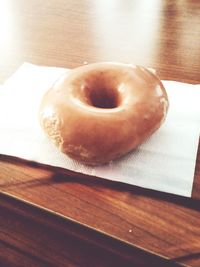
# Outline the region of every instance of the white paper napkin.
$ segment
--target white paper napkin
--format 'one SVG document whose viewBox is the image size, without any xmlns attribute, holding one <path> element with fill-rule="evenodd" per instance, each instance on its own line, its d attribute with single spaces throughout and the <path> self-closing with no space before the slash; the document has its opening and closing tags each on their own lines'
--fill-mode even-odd
<svg viewBox="0 0 200 267">
<path fill-rule="evenodd" d="M 185 84 L 172 81 L 162 81 L 167 90 L 170 102 L 170 107 L 166 122 L 158 131 L 135 151 L 122 158 L 107 165 L 98 167 L 89 167 L 72 160 L 65 155 L 58 151 L 56 147 L 49 141 L 39 126 L 37 114 L 41 98 L 45 92 L 57 78 L 65 72 L 70 70 L 60 68 L 36 66 L 25 62 L 5 83 L 0 89 L 0 154 L 10 155 L 54 166 L 65 168 L 74 171 L 142 187 L 185 196 L 191 196 L 200 129 L 200 85 Z"/>
</svg>

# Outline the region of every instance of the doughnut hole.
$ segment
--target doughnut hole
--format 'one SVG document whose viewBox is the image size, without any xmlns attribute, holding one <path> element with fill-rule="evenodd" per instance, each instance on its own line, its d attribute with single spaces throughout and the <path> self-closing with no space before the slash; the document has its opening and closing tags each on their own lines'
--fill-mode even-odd
<svg viewBox="0 0 200 267">
<path fill-rule="evenodd" d="M 122 98 L 120 93 L 117 88 L 114 87 L 106 84 L 101 81 L 101 83 L 95 82 L 97 83 L 91 83 L 90 86 L 85 86 L 84 89 L 84 93 L 87 104 L 94 107 L 104 109 L 111 109 L 115 108 L 119 106 L 122 100 L 121 98 Z"/>
</svg>

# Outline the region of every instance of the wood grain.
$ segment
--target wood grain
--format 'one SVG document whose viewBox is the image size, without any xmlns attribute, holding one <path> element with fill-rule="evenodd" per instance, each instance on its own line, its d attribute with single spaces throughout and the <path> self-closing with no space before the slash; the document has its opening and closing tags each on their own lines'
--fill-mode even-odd
<svg viewBox="0 0 200 267">
<path fill-rule="evenodd" d="M 13 250 L 14 252 L 12 256 L 15 260 L 15 254 L 23 254 L 26 256 L 25 260 L 29 260 L 45 266 L 134 266 L 147 266 L 149 261 L 156 266 L 160 265 L 163 266 L 177 266 L 177 264 L 165 259 L 161 258 L 156 255 L 145 252 L 136 247 L 124 243 L 120 241 L 116 242 L 113 238 L 94 231 L 70 220 L 66 220 L 63 216 L 56 216 L 48 211 L 39 209 L 35 207 L 6 195 L 1 194 L 0 198 L 2 205 L 0 214 L 1 218 L 0 222 L 1 230 L 2 249 L 7 250 Z M 14 262 L 14 259 L 5 259 L 10 262 Z M 0 261 L 4 255 L 0 253 Z"/>
<path fill-rule="evenodd" d="M 1 185 L 2 191 L 13 195 L 47 209 L 91 227 L 119 239 L 170 259 L 177 258 L 182 258 L 189 255 L 198 254 L 199 250 L 199 231 L 200 227 L 199 212 L 199 202 L 191 199 L 187 199 L 148 190 L 141 189 L 126 185 L 111 182 L 91 177 L 79 176 L 53 168 L 45 167 L 36 164 L 15 159 L 6 157 L 5 162 L 3 157 L 1 157 L 1 169 L 5 175 L 1 181 Z"/>
<path fill-rule="evenodd" d="M 195 169 L 194 180 L 193 184 L 192 197 L 198 199 L 200 199 L 200 142 L 199 140 L 199 145 L 197 153 L 197 156 Z"/>
<path fill-rule="evenodd" d="M 87 177 L 58 169 L 33 163 L 10 157 L 0 156 L 0 214 L 1 218 L 0 223 L 0 261 L 6 266 L 63 266 L 63 262 L 68 266 L 135 266 L 148 266 L 149 262 L 155 260 L 155 265 L 179 263 L 194 266 L 200 266 L 200 207 L 198 198 L 200 198 L 200 150 L 199 150 L 196 164 L 193 199 L 184 198 L 91 177 Z M 116 61 L 129 62 L 155 68 L 161 79 L 177 80 L 183 82 L 200 83 L 200 1 L 145 1 L 121 0 L 115 1 L 95 0 L 76 1 L 54 0 L 9 0 L 0 2 L 0 82 L 4 82 L 19 65 L 26 61 L 43 65 L 74 68 L 86 62 L 107 61 Z M 71 220 L 89 226 L 91 231 L 82 226 L 78 230 L 70 224 Z M 172 262 L 163 262 L 164 257 Z M 53 249 L 58 253 L 55 257 Z M 18 199 L 14 201 L 11 195 Z"/>
</svg>

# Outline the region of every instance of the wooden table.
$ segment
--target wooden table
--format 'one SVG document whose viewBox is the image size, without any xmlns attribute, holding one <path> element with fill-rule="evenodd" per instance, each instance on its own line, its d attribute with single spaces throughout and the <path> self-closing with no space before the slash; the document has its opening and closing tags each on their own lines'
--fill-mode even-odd
<svg viewBox="0 0 200 267">
<path fill-rule="evenodd" d="M 175 266 L 181 264 L 192 266 L 200 266 L 200 189 L 200 151 L 198 152 L 192 198 L 184 198 L 91 177 L 87 177 L 70 172 L 10 157 L 0 155 L 0 266 L 7 266 Z M 72 68 L 80 65 L 84 62 L 111 61 L 129 62 L 155 68 L 161 79 L 166 79 L 192 83 L 200 83 L 200 1 L 194 1 L 126 0 L 81 0 L 8 0 L 0 2 L 0 82 L 3 83 L 25 60 L 37 64 Z"/>
</svg>

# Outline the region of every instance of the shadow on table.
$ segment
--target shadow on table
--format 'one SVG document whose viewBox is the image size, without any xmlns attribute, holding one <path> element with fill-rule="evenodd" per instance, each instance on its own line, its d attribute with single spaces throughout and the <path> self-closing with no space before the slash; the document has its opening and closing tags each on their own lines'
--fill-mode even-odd
<svg viewBox="0 0 200 267">
<path fill-rule="evenodd" d="M 0 183 L 0 190 L 10 189 L 10 188 L 18 186 L 23 187 L 35 187 L 43 185 L 53 185 L 63 183 L 78 183 L 90 187 L 98 189 L 105 188 L 116 191 L 129 193 L 134 195 L 143 196 L 153 199 L 156 199 L 173 203 L 177 205 L 181 205 L 194 210 L 200 210 L 200 200 L 171 194 L 143 188 L 119 182 L 107 180 L 105 179 L 87 175 L 76 172 L 71 171 L 61 168 L 45 165 L 31 161 L 24 160 L 16 157 L 0 155 L 0 161 L 8 163 L 15 166 L 20 166 L 25 168 L 32 168 L 37 169 L 38 173 L 45 171 L 49 174 L 41 179 L 40 177 L 28 179 L 27 181 L 21 181 L 16 180 L 3 184 Z"/>
</svg>

